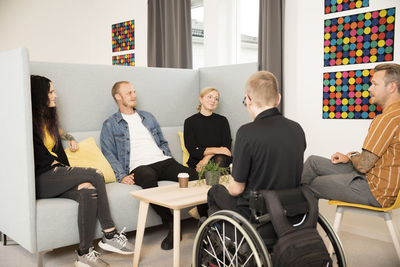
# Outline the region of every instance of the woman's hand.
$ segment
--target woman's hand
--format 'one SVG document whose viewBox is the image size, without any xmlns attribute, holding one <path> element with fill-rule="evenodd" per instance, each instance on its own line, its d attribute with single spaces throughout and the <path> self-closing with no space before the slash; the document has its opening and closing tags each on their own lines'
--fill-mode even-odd
<svg viewBox="0 0 400 267">
<path fill-rule="evenodd" d="M 79 144 L 78 144 L 73 136 L 67 133 L 63 130 L 60 128 L 59 127 L 59 132 L 61 139 L 67 141 L 68 148 L 73 152 L 77 151 L 79 148 Z"/>
<path fill-rule="evenodd" d="M 216 154 L 223 154 L 230 157 L 232 155 L 230 150 L 226 147 L 220 147 L 219 150 L 220 152 Z"/>
<path fill-rule="evenodd" d="M 203 154 L 206 156 L 210 155 L 213 156 L 216 154 L 223 154 L 229 156 L 231 156 L 231 151 L 226 147 L 207 147 L 204 152 Z"/>
<path fill-rule="evenodd" d="M 78 150 L 79 149 L 79 145 L 77 141 L 73 140 L 69 140 L 71 141 L 67 141 L 67 144 L 69 148 L 72 151 L 70 152 L 74 152 Z"/>
<path fill-rule="evenodd" d="M 208 159 L 206 162 L 204 159 L 204 157 L 196 166 L 196 171 L 199 172 L 201 171 L 204 166 L 208 163 Z"/>
<path fill-rule="evenodd" d="M 208 161 L 210 160 L 213 155 L 210 155 L 203 157 L 203 159 L 199 161 L 199 162 L 196 166 L 196 171 L 199 172 L 201 171 L 203 167 L 207 165 Z"/>
</svg>

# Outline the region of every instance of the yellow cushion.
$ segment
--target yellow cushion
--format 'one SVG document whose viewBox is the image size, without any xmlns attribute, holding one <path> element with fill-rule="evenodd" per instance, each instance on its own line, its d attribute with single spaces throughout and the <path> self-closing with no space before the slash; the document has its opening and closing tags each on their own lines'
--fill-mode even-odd
<svg viewBox="0 0 400 267">
<path fill-rule="evenodd" d="M 116 178 L 111 166 L 101 151 L 97 146 L 95 141 L 93 137 L 91 137 L 79 142 L 79 149 L 75 152 L 71 152 L 69 148 L 65 149 L 65 152 L 72 167 L 89 167 L 99 169 L 103 174 L 106 183 L 116 182 Z"/>
<path fill-rule="evenodd" d="M 180 138 L 181 147 L 183 154 L 183 158 L 182 162 L 184 166 L 188 167 L 187 162 L 189 158 L 189 153 L 186 148 L 184 143 L 184 139 L 183 132 L 179 131 L 178 134 Z"/>
</svg>

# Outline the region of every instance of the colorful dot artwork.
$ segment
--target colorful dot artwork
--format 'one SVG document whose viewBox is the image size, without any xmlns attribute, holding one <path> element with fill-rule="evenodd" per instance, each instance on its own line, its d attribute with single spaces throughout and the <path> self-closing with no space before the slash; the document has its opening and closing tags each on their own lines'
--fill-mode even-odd
<svg viewBox="0 0 400 267">
<path fill-rule="evenodd" d="M 325 20 L 324 41 L 324 66 L 333 66 L 391 61 L 393 60 L 394 40 L 395 7 L 381 10 L 334 18 Z"/>
<path fill-rule="evenodd" d="M 365 69 L 361 70 L 343 71 L 323 73 L 323 119 L 372 119 L 383 111 L 379 105 L 372 104 L 370 100 L 370 93 L 367 89 L 370 87 L 373 74 L 373 69 Z"/>
<path fill-rule="evenodd" d="M 368 7 L 369 5 L 369 0 L 325 0 L 325 14 L 333 13 L 338 12 L 349 10 L 352 10 L 358 8 Z"/>
<path fill-rule="evenodd" d="M 112 52 L 116 52 L 128 50 L 132 50 L 135 48 L 134 27 L 134 20 L 123 22 L 117 24 L 113 24 L 112 27 Z"/>
<path fill-rule="evenodd" d="M 130 54 L 121 55 L 113 56 L 112 59 L 112 64 L 114 65 L 131 66 L 135 66 L 135 57 L 134 53 Z"/>
</svg>

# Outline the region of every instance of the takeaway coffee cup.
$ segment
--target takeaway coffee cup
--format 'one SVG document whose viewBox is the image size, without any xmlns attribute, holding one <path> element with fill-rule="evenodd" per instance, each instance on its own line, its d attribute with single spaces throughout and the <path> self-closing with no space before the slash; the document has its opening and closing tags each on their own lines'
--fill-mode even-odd
<svg viewBox="0 0 400 267">
<path fill-rule="evenodd" d="M 181 188 L 188 188 L 189 174 L 187 173 L 180 173 L 178 174 L 179 186 Z"/>
</svg>

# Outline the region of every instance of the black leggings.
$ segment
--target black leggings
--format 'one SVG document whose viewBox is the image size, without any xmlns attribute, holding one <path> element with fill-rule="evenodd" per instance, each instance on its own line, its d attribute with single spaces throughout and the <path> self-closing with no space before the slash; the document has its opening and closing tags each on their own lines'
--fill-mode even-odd
<svg viewBox="0 0 400 267">
<path fill-rule="evenodd" d="M 100 171 L 92 168 L 86 168 L 62 166 L 58 166 L 40 175 L 36 179 L 36 193 L 37 199 L 48 198 L 66 198 L 74 200 L 79 203 L 78 214 L 78 225 L 80 240 L 80 250 L 88 250 L 92 245 L 94 234 L 95 226 L 97 218 L 99 219 L 102 229 L 109 229 L 115 226 L 111 218 L 108 200 L 105 185 L 104 178 Z M 86 182 L 91 183 L 96 189 L 77 189 L 79 185 Z"/>
<path fill-rule="evenodd" d="M 161 161 L 148 165 L 143 165 L 138 167 L 131 171 L 134 175 L 135 184 L 141 186 L 143 189 L 157 187 L 160 180 L 178 181 L 177 175 L 184 172 L 189 174 L 189 179 L 190 181 L 198 179 L 198 175 L 196 171 L 180 164 L 172 158 L 165 160 Z M 172 215 L 169 209 L 158 205 L 151 204 L 152 207 L 161 218 L 164 223 L 171 223 L 173 219 Z"/>
<path fill-rule="evenodd" d="M 229 166 L 232 161 L 232 157 L 228 156 L 224 154 L 216 154 L 210 159 L 212 160 L 219 165 L 219 166 L 224 168 Z"/>
</svg>

